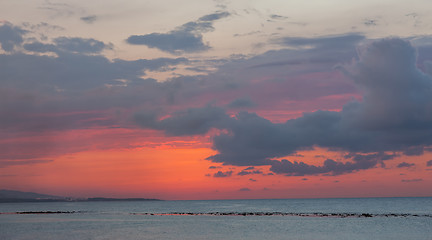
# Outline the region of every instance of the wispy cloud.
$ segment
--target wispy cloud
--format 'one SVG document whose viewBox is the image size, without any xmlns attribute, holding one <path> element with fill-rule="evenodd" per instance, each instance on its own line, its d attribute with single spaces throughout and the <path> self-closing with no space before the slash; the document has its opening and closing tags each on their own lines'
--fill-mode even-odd
<svg viewBox="0 0 432 240">
<path fill-rule="evenodd" d="M 415 178 L 417 179 L 404 179 L 400 181 L 403 182 L 408 183 L 415 182 L 420 182 L 424 180 L 420 178 Z"/>
<path fill-rule="evenodd" d="M 85 10 L 82 8 L 71 4 L 59 2 L 53 2 L 48 0 L 44 0 L 46 1 L 38 8 L 40 9 L 49 12 L 51 18 L 65 17 L 69 17 L 73 16 L 77 14 L 84 14 Z"/>
<path fill-rule="evenodd" d="M 86 23 L 91 24 L 95 22 L 98 18 L 96 15 L 88 15 L 90 16 L 81 17 L 80 19 Z"/>
<path fill-rule="evenodd" d="M 40 164 L 53 162 L 55 160 L 46 160 L 36 159 L 32 159 L 30 160 L 10 160 L 6 161 L 4 160 L 0 160 L 0 168 L 3 168 L 12 166 L 23 165 L 27 165 Z"/>
</svg>

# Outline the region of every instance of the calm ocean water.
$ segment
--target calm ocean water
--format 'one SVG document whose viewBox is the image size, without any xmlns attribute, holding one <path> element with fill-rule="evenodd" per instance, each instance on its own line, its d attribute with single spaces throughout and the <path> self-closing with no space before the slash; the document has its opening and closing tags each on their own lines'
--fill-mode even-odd
<svg viewBox="0 0 432 240">
<path fill-rule="evenodd" d="M 275 200 L 171 201 L 117 202 L 69 202 L 47 203 L 0 203 L 0 239 L 51 239 L 55 240 L 114 239 L 248 239 L 309 239 L 432 239 L 432 198 L 360 198 L 358 199 L 297 199 Z M 46 214 L 50 212 L 64 212 Z M 36 212 L 46 212 L 41 214 Z"/>
</svg>

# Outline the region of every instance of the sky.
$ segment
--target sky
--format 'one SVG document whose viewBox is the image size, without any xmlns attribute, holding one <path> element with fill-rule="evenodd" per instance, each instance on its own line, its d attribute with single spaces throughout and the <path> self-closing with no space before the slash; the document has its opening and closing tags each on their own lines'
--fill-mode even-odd
<svg viewBox="0 0 432 240">
<path fill-rule="evenodd" d="M 432 2 L 425 0 L 399 1 L 285 0 L 196 0 L 130 1 L 106 0 L 102 2 L 77 0 L 3 0 L 0 6 L 0 188 L 72 197 L 136 197 L 172 200 L 201 199 L 239 199 L 432 196 L 432 57 Z"/>
</svg>

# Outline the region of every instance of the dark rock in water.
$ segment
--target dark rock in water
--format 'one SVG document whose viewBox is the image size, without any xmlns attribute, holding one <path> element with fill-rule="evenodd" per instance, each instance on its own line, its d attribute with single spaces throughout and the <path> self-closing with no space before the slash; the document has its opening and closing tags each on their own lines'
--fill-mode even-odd
<svg viewBox="0 0 432 240">
<path fill-rule="evenodd" d="M 24 212 L 16 212 L 16 214 L 71 214 L 76 213 L 78 212 L 72 211 L 26 211 Z"/>
<path fill-rule="evenodd" d="M 432 217 L 432 215 L 428 214 L 418 215 L 420 214 L 381 214 L 359 213 L 293 213 L 271 212 L 212 212 L 202 213 L 196 212 L 198 213 L 189 212 L 185 213 L 179 212 L 172 212 L 170 213 L 130 213 L 133 215 L 156 215 L 160 216 L 167 215 L 179 215 L 179 216 L 183 215 L 196 216 L 256 216 L 260 217 L 265 216 L 286 216 L 309 217 L 322 217 L 345 218 L 352 218 L 357 217 L 361 218 L 382 217 Z"/>
</svg>

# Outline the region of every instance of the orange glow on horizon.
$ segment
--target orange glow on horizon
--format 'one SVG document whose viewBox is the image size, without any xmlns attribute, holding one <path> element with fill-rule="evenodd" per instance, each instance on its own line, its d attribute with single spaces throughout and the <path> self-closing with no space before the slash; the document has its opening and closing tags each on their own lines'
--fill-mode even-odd
<svg viewBox="0 0 432 240">
<path fill-rule="evenodd" d="M 426 163 L 432 156 L 432 152 L 421 156 L 414 156 L 407 160 L 405 156 L 389 161 L 385 168 L 379 167 L 359 171 L 354 174 L 346 174 L 335 176 L 318 175 L 308 176 L 289 176 L 270 174 L 269 166 L 258 166 L 253 169 L 258 170 L 263 174 L 238 175 L 238 173 L 248 167 L 226 166 L 206 160 L 207 156 L 217 153 L 209 148 L 195 147 L 189 144 L 177 145 L 162 144 L 151 147 L 142 147 L 126 149 L 91 150 L 62 155 L 55 158 L 53 162 L 28 165 L 18 165 L 1 169 L 2 183 L 20 190 L 40 192 L 55 195 L 78 197 L 137 197 L 167 199 L 231 199 L 254 198 L 294 198 L 404 196 L 432 196 L 430 189 L 432 171 L 427 171 Z M 319 166 L 328 158 L 340 161 L 348 161 L 343 159 L 343 153 L 318 149 L 300 152 L 296 155 L 282 158 L 292 161 L 299 161 Z M 415 168 L 397 168 L 396 165 L 404 161 L 415 162 Z M 217 178 L 212 175 L 218 172 L 231 172 L 231 176 Z"/>
</svg>

